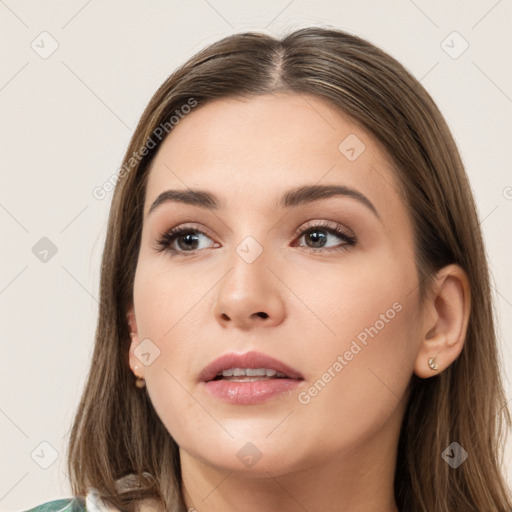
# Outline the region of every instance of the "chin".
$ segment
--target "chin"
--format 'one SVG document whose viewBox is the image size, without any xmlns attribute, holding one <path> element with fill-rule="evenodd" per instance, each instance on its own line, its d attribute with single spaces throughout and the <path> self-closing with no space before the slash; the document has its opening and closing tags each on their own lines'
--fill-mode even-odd
<svg viewBox="0 0 512 512">
<path fill-rule="evenodd" d="M 227 438 L 227 434 L 220 439 L 206 441 L 203 436 L 197 443 L 190 439 L 184 444 L 180 444 L 180 450 L 185 450 L 189 456 L 199 460 L 207 465 L 223 471 L 232 471 L 250 476 L 268 478 L 269 471 L 272 475 L 288 473 L 297 468 L 298 461 L 300 457 L 297 451 L 297 443 L 291 441 L 287 435 L 285 443 L 282 436 L 271 440 L 268 436 L 269 430 L 265 428 L 265 432 L 257 433 L 253 430 L 251 435 L 239 435 L 235 432 L 230 431 L 234 438 Z"/>
</svg>

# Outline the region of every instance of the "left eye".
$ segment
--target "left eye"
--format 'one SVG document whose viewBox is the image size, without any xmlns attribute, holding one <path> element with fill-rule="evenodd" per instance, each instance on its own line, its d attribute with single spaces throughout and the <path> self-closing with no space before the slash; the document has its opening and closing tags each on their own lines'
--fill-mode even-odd
<svg viewBox="0 0 512 512">
<path fill-rule="evenodd" d="M 336 247 L 336 249 L 344 249 L 344 246 L 351 246 L 355 245 L 356 240 L 354 236 L 348 234 L 337 227 L 325 227 L 321 225 L 317 226 L 314 226 L 301 232 L 300 241 L 304 236 L 306 244 L 310 243 L 313 245 L 306 245 L 306 248 L 314 250 L 329 247 Z M 334 237 L 342 240 L 342 243 L 328 245 L 328 239 L 329 235 L 334 235 Z"/>
</svg>

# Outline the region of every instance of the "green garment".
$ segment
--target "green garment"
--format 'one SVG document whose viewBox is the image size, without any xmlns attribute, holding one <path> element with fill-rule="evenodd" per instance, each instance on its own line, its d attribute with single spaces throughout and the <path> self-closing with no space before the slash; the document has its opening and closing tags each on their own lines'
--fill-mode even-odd
<svg viewBox="0 0 512 512">
<path fill-rule="evenodd" d="M 26 511 L 27 512 L 87 512 L 86 505 L 84 500 L 80 498 L 75 498 L 73 499 L 61 499 L 52 501 L 36 506 L 36 507 Z"/>
</svg>

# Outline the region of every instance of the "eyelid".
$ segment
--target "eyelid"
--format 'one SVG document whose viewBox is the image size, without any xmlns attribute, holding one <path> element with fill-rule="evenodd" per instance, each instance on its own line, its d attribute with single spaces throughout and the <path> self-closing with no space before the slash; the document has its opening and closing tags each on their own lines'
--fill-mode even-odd
<svg viewBox="0 0 512 512">
<path fill-rule="evenodd" d="M 212 239 L 213 239 L 212 233 L 206 228 L 196 223 L 188 223 L 180 224 L 163 232 L 164 234 L 168 234 L 172 232 L 177 233 L 183 231 L 192 231 L 200 233 Z"/>
<path fill-rule="evenodd" d="M 357 238 L 354 232 L 348 228 L 334 221 L 322 220 L 313 220 L 315 219 L 309 221 L 302 225 L 295 231 L 295 235 L 299 236 L 303 234 L 309 229 L 314 228 L 327 228 L 331 229 L 335 231 L 340 231 L 348 237 L 352 239 L 357 240 Z"/>
</svg>

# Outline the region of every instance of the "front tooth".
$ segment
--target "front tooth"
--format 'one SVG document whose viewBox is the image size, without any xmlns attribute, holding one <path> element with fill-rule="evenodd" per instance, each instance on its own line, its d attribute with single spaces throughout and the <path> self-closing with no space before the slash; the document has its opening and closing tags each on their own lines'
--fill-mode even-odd
<svg viewBox="0 0 512 512">
<path fill-rule="evenodd" d="M 260 369 L 245 369 L 245 373 L 246 375 L 251 377 L 254 376 L 265 376 L 266 374 L 266 369 L 262 368 L 258 368 Z"/>
<path fill-rule="evenodd" d="M 223 377 L 273 377 L 284 377 L 286 375 L 273 369 L 260 368 L 256 369 L 244 368 L 232 368 L 223 371 L 222 374 Z"/>
</svg>

